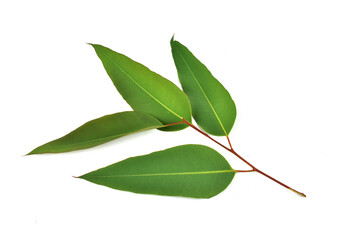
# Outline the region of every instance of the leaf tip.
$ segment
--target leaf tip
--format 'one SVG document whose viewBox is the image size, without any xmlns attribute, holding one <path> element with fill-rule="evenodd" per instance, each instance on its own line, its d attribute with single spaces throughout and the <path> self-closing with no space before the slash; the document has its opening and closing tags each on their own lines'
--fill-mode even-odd
<svg viewBox="0 0 360 240">
<path fill-rule="evenodd" d="M 77 179 L 81 179 L 88 180 L 86 178 L 87 174 L 83 174 L 85 175 L 77 176 L 72 176 L 72 177 Z"/>
<path fill-rule="evenodd" d="M 36 149 L 33 150 L 23 156 L 29 156 L 30 155 L 37 154 Z"/>
<path fill-rule="evenodd" d="M 96 50 L 97 47 L 101 47 L 101 45 L 92 43 L 86 43 L 91 46 Z"/>
<path fill-rule="evenodd" d="M 176 33 L 174 33 L 170 41 L 170 44 L 172 48 L 175 47 L 175 44 L 178 43 L 175 39 L 174 41 L 175 34 Z"/>
<path fill-rule="evenodd" d="M 47 153 L 44 149 L 43 147 L 44 145 L 37 147 L 25 155 L 25 156 L 37 154 Z"/>
</svg>

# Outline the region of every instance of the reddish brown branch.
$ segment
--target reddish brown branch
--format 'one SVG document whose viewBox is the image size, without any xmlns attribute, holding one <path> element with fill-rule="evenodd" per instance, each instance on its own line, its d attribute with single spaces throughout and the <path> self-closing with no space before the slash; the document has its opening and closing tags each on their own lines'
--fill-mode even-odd
<svg viewBox="0 0 360 240">
<path fill-rule="evenodd" d="M 184 118 L 183 120 L 184 121 L 178 122 L 167 124 L 161 127 L 168 127 L 173 125 L 182 124 L 180 123 L 185 123 Z"/>
<path fill-rule="evenodd" d="M 226 137 L 227 139 L 231 150 L 233 150 L 233 148 L 228 135 Z"/>
</svg>

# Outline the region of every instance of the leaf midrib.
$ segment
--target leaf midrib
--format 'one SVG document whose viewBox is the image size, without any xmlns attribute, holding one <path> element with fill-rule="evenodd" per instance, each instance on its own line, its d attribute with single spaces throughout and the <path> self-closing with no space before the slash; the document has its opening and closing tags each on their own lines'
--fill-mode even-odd
<svg viewBox="0 0 360 240">
<path fill-rule="evenodd" d="M 77 146 L 90 143 L 96 142 L 101 140 L 105 140 L 109 139 L 116 138 L 128 135 L 130 134 L 139 132 L 152 129 L 159 127 L 161 127 L 161 124 L 160 126 L 156 126 L 144 128 L 139 130 L 122 134 L 118 134 L 106 137 L 98 138 L 95 139 L 82 142 L 78 142 L 70 144 L 66 144 L 59 146 L 55 146 L 51 148 L 53 149 L 60 149 L 64 147 Z M 57 141 L 56 139 L 55 141 Z M 105 141 L 104 143 L 106 143 Z"/>
<path fill-rule="evenodd" d="M 204 91 L 193 72 L 187 63 L 180 50 L 176 47 L 176 49 L 178 52 L 180 56 L 184 62 L 186 66 L 189 70 L 194 79 L 201 91 L 211 108 L 215 116 L 224 132 L 227 137 L 228 135 L 223 125 L 214 108 Z"/>
<path fill-rule="evenodd" d="M 134 83 L 142 90 L 147 94 L 153 99 L 170 112 L 181 119 L 183 118 L 169 108 L 155 97 L 145 89 L 137 82 L 119 65 L 110 57 L 105 52 L 105 56 L 125 74 L 130 80 Z M 151 71 L 150 69 L 149 71 Z"/>
<path fill-rule="evenodd" d="M 86 178 L 98 178 L 96 177 L 103 178 L 110 178 L 115 177 L 113 178 L 122 177 L 134 177 L 161 176 L 165 176 L 184 175 L 189 175 L 206 174 L 225 173 L 234 172 L 235 174 L 236 170 L 231 169 L 233 170 L 222 170 L 210 171 L 192 172 L 187 172 L 169 173 L 159 173 L 143 174 L 139 174 L 121 175 L 104 175 L 90 176 L 86 176 Z"/>
</svg>

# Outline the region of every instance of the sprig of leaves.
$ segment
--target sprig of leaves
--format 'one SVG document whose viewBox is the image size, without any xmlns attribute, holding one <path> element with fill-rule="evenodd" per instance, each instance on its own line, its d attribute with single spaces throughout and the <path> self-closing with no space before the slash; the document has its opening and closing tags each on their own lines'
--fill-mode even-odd
<svg viewBox="0 0 360 240">
<path fill-rule="evenodd" d="M 28 154 L 57 153 L 89 148 L 137 132 L 152 129 L 158 129 L 164 131 L 176 131 L 181 130 L 189 126 L 227 150 L 249 165 L 251 170 L 234 170 L 223 156 L 213 149 L 202 145 L 187 145 L 179 146 L 142 156 L 133 157 L 83 175 L 79 177 L 88 181 L 116 189 L 139 193 L 200 198 L 210 198 L 222 192 L 230 183 L 237 172 L 257 172 L 304 197 L 303 193 L 297 191 L 259 170 L 238 154 L 233 148 L 230 141 L 229 135 L 236 119 L 236 106 L 228 91 L 224 87 L 198 59 L 183 45 L 172 38 L 170 42 L 173 57 L 183 91 L 173 83 L 139 63 L 134 61 L 126 56 L 100 45 L 92 44 L 106 71 L 115 86 L 126 102 L 131 106 L 134 111 L 121 112 L 105 116 L 88 122 L 63 137 L 47 143 L 36 148 Z M 222 144 L 209 135 L 226 136 L 229 147 Z M 201 129 L 192 124 L 192 115 L 195 120 Z"/>
</svg>

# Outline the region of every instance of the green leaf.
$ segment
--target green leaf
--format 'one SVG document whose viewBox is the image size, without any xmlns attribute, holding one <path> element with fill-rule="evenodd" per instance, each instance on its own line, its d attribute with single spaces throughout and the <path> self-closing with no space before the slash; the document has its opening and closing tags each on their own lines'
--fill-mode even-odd
<svg viewBox="0 0 360 240">
<path fill-rule="evenodd" d="M 158 119 L 164 124 L 168 124 L 182 121 L 184 117 L 187 121 L 191 121 L 191 109 L 189 101 L 185 93 L 174 84 L 141 64 L 123 55 L 101 45 L 91 44 L 94 48 L 98 56 L 101 60 L 106 71 L 112 80 L 115 86 L 121 95 L 134 110 L 149 113 Z M 185 124 L 178 124 L 160 129 L 167 131 L 173 131 L 183 129 L 188 126 Z"/>
<path fill-rule="evenodd" d="M 230 132 L 233 126 L 236 116 L 236 106 L 229 93 L 223 86 L 199 60 L 182 44 L 172 38 L 171 41 L 172 54 L 177 70 L 180 81 L 184 91 L 190 99 L 192 109 L 194 118 L 200 127 L 210 134 L 220 136 L 227 136 Z"/>
<path fill-rule="evenodd" d="M 40 146 L 29 153 L 28 155 L 32 154 L 49 153 L 57 153 L 89 148 L 95 146 L 105 143 L 118 138 L 132 133 L 161 127 L 163 124 L 149 114 L 138 112 L 130 112 L 122 112 L 104 116 L 102 117 L 88 122 L 66 135 L 60 138 Z"/>
<path fill-rule="evenodd" d="M 114 164 L 86 174 L 79 177 L 88 181 L 115 189 L 139 193 L 200 198 L 210 198 L 222 192 L 230 183 L 236 173 L 222 155 L 210 148 L 202 145 L 183 145 L 146 155 L 129 158 Z"/>
</svg>

